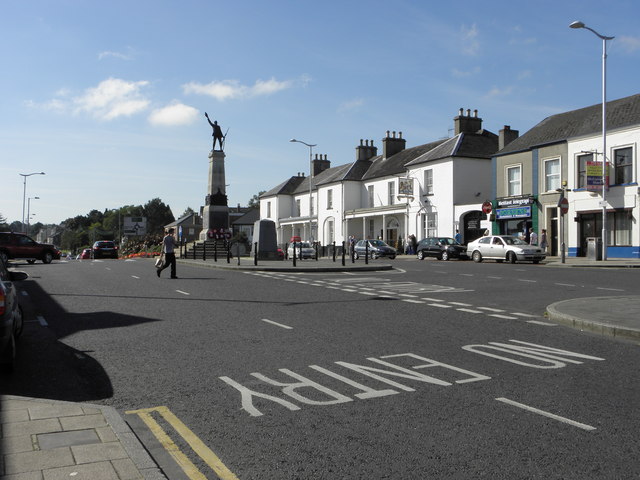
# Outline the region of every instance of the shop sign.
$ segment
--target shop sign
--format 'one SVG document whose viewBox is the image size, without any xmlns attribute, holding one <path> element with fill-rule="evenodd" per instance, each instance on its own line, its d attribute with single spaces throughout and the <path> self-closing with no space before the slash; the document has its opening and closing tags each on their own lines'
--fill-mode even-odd
<svg viewBox="0 0 640 480">
<path fill-rule="evenodd" d="M 496 199 L 497 207 L 512 207 L 529 205 L 533 205 L 535 202 L 535 198 L 529 195 L 524 196 L 508 197 L 500 198 Z"/>
<path fill-rule="evenodd" d="M 531 206 L 523 206 L 521 207 L 500 208 L 496 209 L 496 217 L 498 220 L 520 218 L 526 218 L 531 217 Z"/>
<path fill-rule="evenodd" d="M 602 191 L 603 178 L 602 177 L 602 162 L 592 161 L 588 161 L 586 164 L 586 172 L 587 182 L 586 189 L 589 191 Z M 607 162 L 606 171 L 606 187 L 608 190 L 609 182 L 609 166 Z"/>
</svg>

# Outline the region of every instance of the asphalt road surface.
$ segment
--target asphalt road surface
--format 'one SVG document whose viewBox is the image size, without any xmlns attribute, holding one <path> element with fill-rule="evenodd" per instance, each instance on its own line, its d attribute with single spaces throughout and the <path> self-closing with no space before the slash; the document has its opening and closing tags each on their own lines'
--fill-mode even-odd
<svg viewBox="0 0 640 480">
<path fill-rule="evenodd" d="M 563 299 L 610 295 L 638 295 L 640 272 L 629 270 L 555 268 L 537 265 L 396 259 L 394 271 L 332 274 L 235 272 L 178 265 L 178 280 L 156 277 L 152 260 L 73 261 L 19 266 L 31 276 L 21 287 L 28 320 L 14 376 L 0 378 L 0 393 L 104 404 L 118 408 L 171 479 L 188 478 L 158 442 L 158 432 L 166 434 L 205 478 L 272 479 L 621 479 L 640 478 L 640 408 L 639 345 L 551 324 L 544 316 L 546 305 Z"/>
</svg>

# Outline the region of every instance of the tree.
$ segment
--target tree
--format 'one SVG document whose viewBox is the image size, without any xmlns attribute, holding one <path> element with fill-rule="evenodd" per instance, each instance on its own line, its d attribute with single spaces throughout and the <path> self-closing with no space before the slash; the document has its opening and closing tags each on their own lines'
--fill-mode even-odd
<svg viewBox="0 0 640 480">
<path fill-rule="evenodd" d="M 252 196 L 247 205 L 250 208 L 259 208 L 260 202 L 259 197 L 267 191 L 263 190 Z"/>
<path fill-rule="evenodd" d="M 146 203 L 143 209 L 143 214 L 147 219 L 147 233 L 150 234 L 161 232 L 164 226 L 175 221 L 175 218 L 172 213 L 170 207 L 162 202 L 160 198 L 155 198 Z"/>
<path fill-rule="evenodd" d="M 0 212 L 0 231 L 7 231 L 9 230 L 9 226 L 7 223 L 6 217 L 4 217 Z"/>
<path fill-rule="evenodd" d="M 195 212 L 191 207 L 187 207 L 186 210 L 178 217 L 181 218 L 186 217 L 186 216 L 194 214 Z"/>
</svg>

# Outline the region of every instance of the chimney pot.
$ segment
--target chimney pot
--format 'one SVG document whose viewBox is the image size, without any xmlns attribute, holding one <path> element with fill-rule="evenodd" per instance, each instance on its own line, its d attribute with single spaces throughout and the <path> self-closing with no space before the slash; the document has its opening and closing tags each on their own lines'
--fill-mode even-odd
<svg viewBox="0 0 640 480">
<path fill-rule="evenodd" d="M 399 138 L 402 139 L 402 133 L 400 130 L 399 134 Z"/>
<path fill-rule="evenodd" d="M 393 131 L 392 133 L 392 137 L 395 138 L 396 138 L 396 131 Z"/>
<path fill-rule="evenodd" d="M 469 117 L 470 117 L 470 112 L 471 112 L 469 108 L 466 110 L 466 116 Z"/>
<path fill-rule="evenodd" d="M 459 116 L 462 116 L 463 114 L 463 108 L 460 108 L 459 111 Z"/>
<path fill-rule="evenodd" d="M 364 145 L 363 144 L 363 139 L 360 139 L 360 146 Z"/>
<path fill-rule="evenodd" d="M 478 110 L 476 109 L 474 109 L 474 118 L 477 118 L 478 114 Z"/>
</svg>

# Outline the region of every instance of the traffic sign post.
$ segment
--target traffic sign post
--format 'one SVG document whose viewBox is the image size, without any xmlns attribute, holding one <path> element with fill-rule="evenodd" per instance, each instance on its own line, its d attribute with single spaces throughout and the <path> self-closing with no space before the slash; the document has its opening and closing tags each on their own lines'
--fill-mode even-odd
<svg viewBox="0 0 640 480">
<path fill-rule="evenodd" d="M 558 203 L 558 207 L 560 208 L 561 215 L 563 215 L 563 216 L 568 213 L 569 205 L 568 199 L 566 197 L 562 197 Z"/>
<path fill-rule="evenodd" d="M 492 210 L 492 203 L 489 201 L 485 201 L 482 205 L 482 209 L 483 213 L 487 214 L 487 215 L 491 214 Z"/>
</svg>

